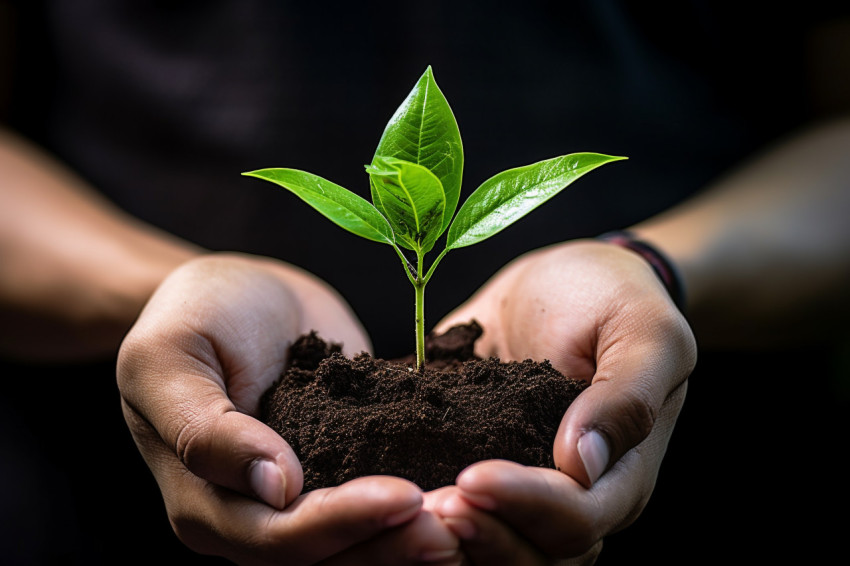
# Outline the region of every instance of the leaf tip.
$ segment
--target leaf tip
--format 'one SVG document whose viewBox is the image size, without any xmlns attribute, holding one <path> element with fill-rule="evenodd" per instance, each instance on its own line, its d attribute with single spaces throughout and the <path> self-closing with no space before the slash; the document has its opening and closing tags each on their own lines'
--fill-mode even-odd
<svg viewBox="0 0 850 566">
<path fill-rule="evenodd" d="M 613 162 L 627 160 L 630 158 L 626 156 L 613 155 L 605 154 L 599 154 L 601 155 L 605 158 L 606 158 L 608 162 Z"/>
<path fill-rule="evenodd" d="M 433 69 L 431 65 L 427 65 L 419 81 L 433 82 L 434 80 L 435 82 Z"/>
</svg>

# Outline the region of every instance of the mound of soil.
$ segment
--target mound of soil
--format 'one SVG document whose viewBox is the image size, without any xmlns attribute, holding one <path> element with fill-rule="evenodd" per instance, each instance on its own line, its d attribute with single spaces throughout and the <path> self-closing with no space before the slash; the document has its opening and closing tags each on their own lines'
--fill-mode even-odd
<svg viewBox="0 0 850 566">
<path fill-rule="evenodd" d="M 263 398 L 261 418 L 287 440 L 299 458 L 304 469 L 305 491 L 337 485 L 359 476 L 387 474 L 409 479 L 426 491 L 454 483 L 456 475 L 467 466 L 478 461 L 499 458 L 531 466 L 554 467 L 552 447 L 557 428 L 568 406 L 587 384 L 564 376 L 547 361 L 500 362 L 498 358 L 480 359 L 473 354 L 474 341 L 482 335 L 481 327 L 475 322 L 454 327 L 441 335 L 429 335 L 426 341 L 426 372 L 416 371 L 414 360 L 382 360 L 363 353 L 351 359 L 342 356 L 340 345 L 327 343 L 314 332 L 303 336 L 290 347 L 290 366 Z"/>
</svg>

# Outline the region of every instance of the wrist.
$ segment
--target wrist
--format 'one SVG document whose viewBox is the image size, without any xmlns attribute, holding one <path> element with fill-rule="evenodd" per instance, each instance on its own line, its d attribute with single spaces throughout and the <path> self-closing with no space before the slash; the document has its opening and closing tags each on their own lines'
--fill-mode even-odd
<svg viewBox="0 0 850 566">
<path fill-rule="evenodd" d="M 605 242 L 625 248 L 635 253 L 641 257 L 648 263 L 667 291 L 673 302 L 680 311 L 684 313 L 686 304 L 685 288 L 682 277 L 677 267 L 665 253 L 655 246 L 641 239 L 633 232 L 626 230 L 618 230 L 600 234 L 596 239 Z"/>
</svg>

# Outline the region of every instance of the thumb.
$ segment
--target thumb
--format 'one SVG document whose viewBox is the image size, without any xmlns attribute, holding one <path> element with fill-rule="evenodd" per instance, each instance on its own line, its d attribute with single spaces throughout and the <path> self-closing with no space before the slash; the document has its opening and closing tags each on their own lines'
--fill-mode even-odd
<svg viewBox="0 0 850 566">
<path fill-rule="evenodd" d="M 185 443 L 181 437 L 177 442 L 177 453 L 189 471 L 213 483 L 256 498 L 275 508 L 282 509 L 299 495 L 303 486 L 303 476 L 300 464 L 292 449 L 280 435 L 262 423 L 247 415 L 236 411 L 228 411 L 206 423 L 184 429 Z M 191 428 L 195 431 L 186 433 Z"/>
<path fill-rule="evenodd" d="M 303 486 L 303 477 L 300 463 L 288 443 L 276 432 L 261 422 L 248 415 L 238 411 L 223 397 L 216 403 L 199 408 L 191 402 L 184 402 L 182 409 L 169 419 L 155 412 L 145 417 L 132 401 L 133 396 L 129 395 L 121 400 L 125 418 L 136 443 L 149 466 L 160 481 L 172 475 L 168 472 L 175 457 L 182 464 L 180 468 L 208 481 L 257 499 L 275 508 L 282 509 L 299 495 Z"/>
<path fill-rule="evenodd" d="M 175 458 L 163 458 L 163 447 L 194 475 L 213 483 L 256 498 L 280 509 L 300 493 L 303 483 L 300 465 L 291 448 L 279 434 L 248 414 L 257 412 L 262 392 L 278 378 L 285 362 L 287 338 L 296 334 L 298 305 L 290 289 L 266 271 L 243 259 L 206 258 L 189 263 L 175 271 L 158 289 L 123 342 L 118 355 L 117 380 L 127 422 L 142 453 L 158 480 L 166 476 Z"/>
<path fill-rule="evenodd" d="M 695 362 L 695 348 L 688 332 L 679 340 L 675 340 L 663 347 L 656 343 L 647 342 L 638 345 L 621 343 L 601 355 L 592 383 L 572 403 L 560 425 L 554 447 L 555 466 L 589 488 L 608 469 L 627 452 L 645 440 L 656 427 L 663 427 L 663 434 L 653 435 L 654 445 L 646 449 L 656 451 L 658 465 L 684 400 L 685 384 Z"/>
</svg>

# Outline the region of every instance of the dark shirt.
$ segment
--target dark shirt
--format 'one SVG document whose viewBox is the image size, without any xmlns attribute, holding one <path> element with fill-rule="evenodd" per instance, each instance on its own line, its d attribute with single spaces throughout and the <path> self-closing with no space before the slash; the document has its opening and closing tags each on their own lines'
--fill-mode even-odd
<svg viewBox="0 0 850 566">
<path fill-rule="evenodd" d="M 149 222 L 213 250 L 236 250 L 274 256 L 302 266 L 330 282 L 347 297 L 372 334 L 378 354 L 399 355 L 412 351 L 413 293 L 392 251 L 343 232 L 287 193 L 239 174 L 244 171 L 277 165 L 311 171 L 368 197 L 368 181 L 362 165 L 370 161 L 386 121 L 429 63 L 455 112 L 467 152 L 462 199 L 487 178 L 504 169 L 570 152 L 591 151 L 629 156 L 630 160 L 591 174 L 531 216 L 482 245 L 449 253 L 428 289 L 426 319 L 432 323 L 465 298 L 506 261 L 534 247 L 627 226 L 683 199 L 765 141 L 804 120 L 803 31 L 799 15 L 737 6 L 734 19 L 724 11 L 731 3 L 699 2 L 632 3 L 609 1 L 494 3 L 489 2 L 359 3 L 282 2 L 275 0 L 195 2 L 80 0 L 47 2 L 21 37 L 41 48 L 41 61 L 28 59 L 35 50 L 22 50 L 26 67 L 15 100 L 19 127 L 33 134 L 123 208 Z"/>
</svg>

